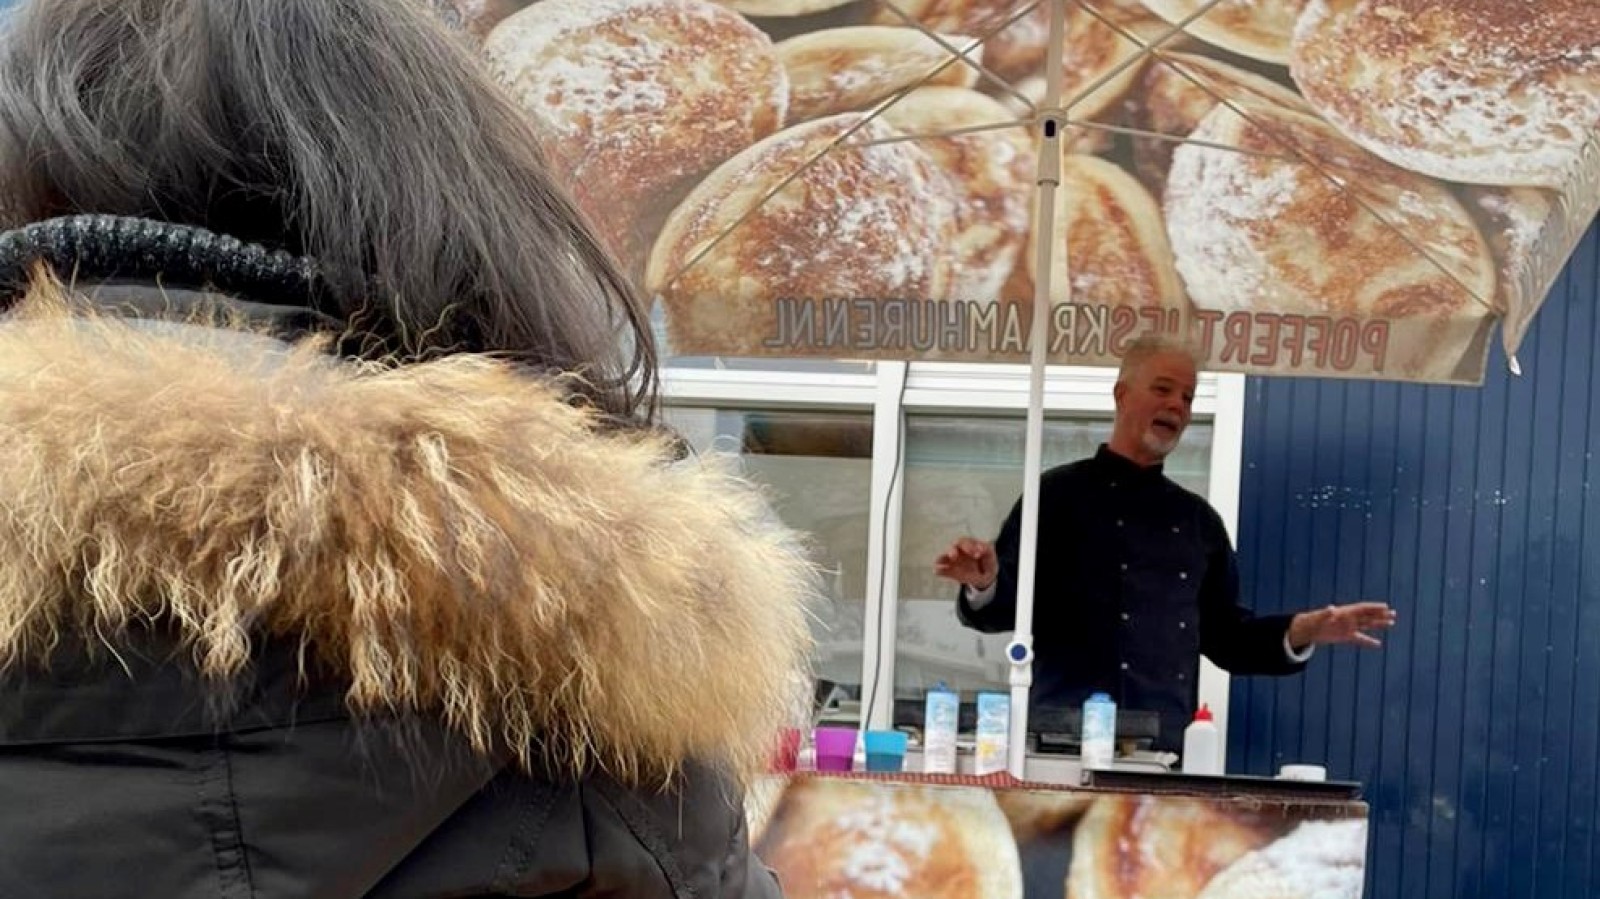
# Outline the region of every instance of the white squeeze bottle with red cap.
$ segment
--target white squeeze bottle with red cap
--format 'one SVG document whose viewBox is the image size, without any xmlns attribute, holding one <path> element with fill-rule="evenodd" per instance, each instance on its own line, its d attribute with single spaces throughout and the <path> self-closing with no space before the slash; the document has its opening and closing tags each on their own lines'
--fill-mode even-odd
<svg viewBox="0 0 1600 899">
<path fill-rule="evenodd" d="M 1191 723 L 1185 728 L 1181 768 L 1182 772 L 1188 774 L 1221 775 L 1219 733 L 1207 704 L 1202 704 Z"/>
</svg>

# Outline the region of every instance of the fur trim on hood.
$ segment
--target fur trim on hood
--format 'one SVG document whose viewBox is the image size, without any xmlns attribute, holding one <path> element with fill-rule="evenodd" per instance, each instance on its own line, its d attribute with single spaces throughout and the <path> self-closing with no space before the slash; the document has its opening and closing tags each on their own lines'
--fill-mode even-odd
<svg viewBox="0 0 1600 899">
<path fill-rule="evenodd" d="M 690 758 L 724 763 L 743 775 L 758 769 L 804 686 L 810 645 L 805 613 L 815 582 L 793 534 L 777 525 L 752 487 L 702 459 L 673 464 L 660 438 L 599 436 L 589 415 L 562 402 L 557 391 L 488 359 L 466 356 L 392 369 L 335 362 L 314 347 L 290 348 L 249 336 L 69 315 L 58 288 L 38 288 L 0 332 L 0 668 L 46 662 L 54 639 L 70 629 L 114 647 L 122 628 L 150 622 L 177 629 L 203 673 L 221 682 L 242 671 L 262 634 L 290 639 L 349 680 L 348 705 L 359 714 L 439 714 L 481 751 L 509 745 L 526 764 L 553 763 L 579 774 L 595 764 L 628 781 L 669 776 Z"/>
</svg>

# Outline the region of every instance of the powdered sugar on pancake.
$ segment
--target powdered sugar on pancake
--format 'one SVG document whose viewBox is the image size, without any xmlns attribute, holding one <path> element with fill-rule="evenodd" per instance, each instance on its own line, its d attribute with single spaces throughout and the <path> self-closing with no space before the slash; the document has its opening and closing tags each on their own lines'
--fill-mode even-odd
<svg viewBox="0 0 1600 899">
<path fill-rule="evenodd" d="M 843 118 L 816 122 L 826 128 L 795 128 L 729 162 L 730 178 L 722 197 L 740 196 L 737 205 L 715 200 L 695 205 L 693 196 L 683 204 L 696 214 L 691 230 L 705 247 L 717 238 L 724 224 L 745 220 L 725 241 L 728 251 L 760 234 L 771 234 L 743 272 L 771 289 L 787 290 L 787 295 L 827 296 L 830 289 L 847 291 L 839 295 L 893 295 L 897 292 L 926 290 L 929 272 L 940 251 L 934 240 L 944 229 L 919 227 L 929 216 L 914 214 L 909 206 L 925 204 L 934 222 L 947 226 L 955 210 L 948 186 L 919 147 L 905 142 L 826 148 L 831 136 L 845 132 Z M 851 144 L 888 137 L 896 133 L 875 120 L 845 139 Z M 772 197 L 765 196 L 783 178 L 804 167 L 804 171 Z"/>
<path fill-rule="evenodd" d="M 940 828 L 931 824 L 909 820 L 897 811 L 888 795 L 879 795 L 850 809 L 835 820 L 848 847 L 841 872 L 849 882 L 864 889 L 890 895 L 901 895 L 911 878 L 915 867 L 928 858 L 940 840 Z"/>
<path fill-rule="evenodd" d="M 1307 895 L 1328 899 L 1344 896 L 1358 897 L 1361 890 L 1366 842 L 1365 824 L 1358 820 L 1339 822 L 1306 822 L 1286 837 L 1260 851 L 1287 880 L 1300 886 Z"/>
<path fill-rule="evenodd" d="M 955 262 L 951 296 L 956 299 L 989 301 L 998 298 L 1026 241 L 1031 222 L 1031 186 L 1037 175 L 1030 135 L 1022 128 L 993 128 L 954 133 L 966 128 L 981 128 L 1015 120 L 1010 112 L 996 100 L 965 88 L 935 87 L 916 90 L 884 108 L 880 117 L 924 149 L 949 179 L 956 195 L 956 234 L 951 246 Z"/>
<path fill-rule="evenodd" d="M 1428 177 L 1397 167 L 1345 140 L 1331 126 L 1313 116 L 1246 102 L 1247 119 L 1228 107 L 1214 107 L 1193 133 L 1198 142 L 1238 148 L 1241 152 L 1189 143 L 1178 148 L 1165 196 L 1168 229 L 1180 272 L 1197 307 L 1215 309 L 1306 313 L 1387 321 L 1391 329 L 1384 364 L 1408 377 L 1448 379 L 1459 359 L 1454 348 L 1479 328 L 1491 310 L 1498 277 L 1494 258 L 1478 225 L 1449 188 Z"/>
<path fill-rule="evenodd" d="M 741 17 L 702 0 L 545 0 L 500 23 L 487 40 L 483 51 L 496 78 L 513 89 L 529 110 L 567 136 L 592 146 L 604 144 L 620 152 L 648 152 L 664 123 L 653 119 L 683 120 L 713 133 L 733 130 L 739 119 L 758 117 L 781 120 L 788 97 L 787 83 L 770 52 L 771 41 Z M 673 107 L 709 88 L 711 92 L 736 90 L 753 109 L 733 110 L 735 123 L 698 121 Z M 724 85 L 708 84 L 707 58 L 727 70 Z"/>
<path fill-rule="evenodd" d="M 853 196 L 839 195 L 832 198 L 831 209 L 823 207 L 813 229 L 820 238 L 832 237 L 826 250 L 815 259 L 799 261 L 807 265 L 825 265 L 846 264 L 853 255 L 871 251 L 871 241 L 887 234 L 893 234 L 892 251 L 885 255 L 877 270 L 879 275 L 891 290 L 903 290 L 923 278 L 929 266 L 927 255 L 918 251 L 914 240 L 897 228 L 897 205 L 883 196 Z M 866 167 L 868 171 L 891 173 L 895 170 L 897 160 L 885 158 L 884 154 L 867 152 Z"/>
<path fill-rule="evenodd" d="M 542 106 L 536 112 L 547 122 L 571 136 L 585 135 L 612 117 L 624 118 L 662 112 L 667 107 L 671 93 L 661 80 L 669 53 L 660 42 L 646 41 L 632 44 L 607 40 L 589 43 L 582 60 L 560 55 L 549 59 L 541 69 L 540 76 L 545 85 Z"/>
<path fill-rule="evenodd" d="M 1365 871 L 1366 827 L 1363 821 L 1354 819 L 1347 821 L 1315 821 L 1302 823 L 1292 832 L 1271 844 L 1245 856 L 1215 877 L 1199 895 L 1202 899 L 1361 899 Z"/>
<path fill-rule="evenodd" d="M 548 131 L 550 152 L 580 203 L 606 233 L 607 242 L 632 263 L 643 257 L 646 226 L 666 213 L 663 203 L 688 181 L 779 128 L 788 104 L 788 80 L 767 36 L 738 14 L 703 0 L 543 0 L 504 19 L 486 38 L 481 51 L 491 72 Z"/>
<path fill-rule="evenodd" d="M 1268 298 L 1269 287 L 1266 276 L 1270 266 L 1255 237 L 1256 224 L 1270 221 L 1291 204 L 1299 177 L 1295 165 L 1277 165 L 1263 176 L 1249 165 L 1250 157 L 1233 151 L 1182 143 L 1174 153 L 1165 202 L 1167 228 L 1179 272 L 1192 299 L 1201 307 L 1228 311 L 1250 309 Z"/>
<path fill-rule="evenodd" d="M 957 192 L 927 153 L 879 119 L 865 121 L 860 114 L 845 114 L 798 125 L 743 151 L 708 176 L 671 214 L 652 252 L 646 274 L 646 286 L 665 301 L 673 345 L 720 346 L 723 352 L 742 352 L 773 332 L 777 299 L 948 299 L 952 264 L 949 247 L 955 233 Z"/>
<path fill-rule="evenodd" d="M 1016 839 L 992 792 L 971 788 L 924 787 L 821 779 L 800 779 L 789 789 L 784 804 L 757 849 L 778 874 L 788 895 L 851 899 L 897 899 L 904 896 L 925 899 L 1021 899 L 1023 888 Z"/>
<path fill-rule="evenodd" d="M 1425 0 L 1310 0 L 1294 31 L 1291 73 L 1304 93 L 1320 113 L 1358 143 L 1395 164 L 1436 177 L 1478 184 L 1561 186 L 1589 132 L 1600 126 L 1600 5 L 1589 0 L 1537 0 L 1512 4 L 1506 0 L 1458 0 L 1447 5 Z"/>
<path fill-rule="evenodd" d="M 915 191 L 919 202 L 929 202 L 940 209 L 937 219 L 949 219 L 955 210 L 946 185 L 941 177 L 932 196 L 922 191 L 933 186 L 937 176 L 922 150 L 903 144 L 885 144 L 842 151 L 859 162 L 854 166 L 842 166 L 816 184 L 809 185 L 814 212 L 819 213 L 815 228 L 827 232 L 816 253 L 805 261 L 807 268 L 846 271 L 858 265 L 857 259 L 869 260 L 878 281 L 890 296 L 927 285 L 930 268 L 943 249 L 929 245 L 933 233 L 908 226 L 904 189 Z M 839 182 L 837 194 L 826 184 L 829 180 Z"/>
<path fill-rule="evenodd" d="M 1600 118 L 1600 92 L 1578 97 L 1560 90 L 1518 92 L 1513 103 L 1503 94 L 1493 92 L 1482 75 L 1462 71 L 1461 66 L 1477 63 L 1450 61 L 1447 57 L 1409 80 L 1419 96 L 1415 104 L 1394 107 L 1386 113 L 1393 128 L 1401 133 L 1436 134 L 1438 144 L 1502 147 L 1522 157 L 1517 165 L 1546 171 L 1559 179 L 1574 158 L 1582 140 L 1581 127 L 1592 127 Z M 1401 146 L 1390 152 L 1403 166 L 1426 171 L 1430 164 L 1441 169 L 1449 168 L 1453 158 L 1419 149 L 1412 152 Z M 1487 71 L 1507 71 L 1507 79 L 1519 83 L 1532 76 L 1505 53 L 1499 53 L 1500 59 L 1489 59 Z M 1478 180 L 1494 180 L 1494 174 L 1486 171 Z"/>
</svg>

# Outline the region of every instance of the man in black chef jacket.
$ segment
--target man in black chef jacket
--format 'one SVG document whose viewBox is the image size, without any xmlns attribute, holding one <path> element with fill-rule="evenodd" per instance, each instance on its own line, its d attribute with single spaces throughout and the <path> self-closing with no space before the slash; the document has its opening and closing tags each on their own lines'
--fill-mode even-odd
<svg viewBox="0 0 1600 899">
<path fill-rule="evenodd" d="M 1196 359 L 1180 344 L 1153 337 L 1139 341 L 1127 351 L 1115 388 L 1116 414 L 1112 437 L 1093 457 L 1051 469 L 1042 475 L 1034 618 L 1034 683 L 1031 695 L 1034 708 L 1077 708 L 1094 691 L 1106 691 L 1122 708 L 1160 713 L 1162 731 L 1155 748 L 1177 751 L 1197 705 L 1200 654 L 1234 675 L 1284 675 L 1301 671 L 1318 643 L 1380 644 L 1368 631 L 1391 628 L 1396 614 L 1384 603 L 1358 603 L 1289 615 L 1255 616 L 1238 603 L 1239 583 L 1235 554 L 1221 519 L 1205 501 L 1167 478 L 1161 467 L 1189 424 L 1197 379 Z M 957 613 L 964 624 L 990 634 L 1014 629 L 1021 502 L 1012 509 L 994 545 L 968 536 L 958 540 L 935 561 L 937 574 L 961 582 Z"/>
</svg>

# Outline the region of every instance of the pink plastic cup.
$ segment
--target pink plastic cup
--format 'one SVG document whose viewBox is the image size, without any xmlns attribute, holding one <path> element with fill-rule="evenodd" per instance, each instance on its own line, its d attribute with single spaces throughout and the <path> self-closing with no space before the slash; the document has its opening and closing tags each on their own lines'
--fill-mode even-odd
<svg viewBox="0 0 1600 899">
<path fill-rule="evenodd" d="M 858 732 L 855 728 L 819 727 L 814 731 L 816 771 L 848 772 L 852 770 Z"/>
</svg>

